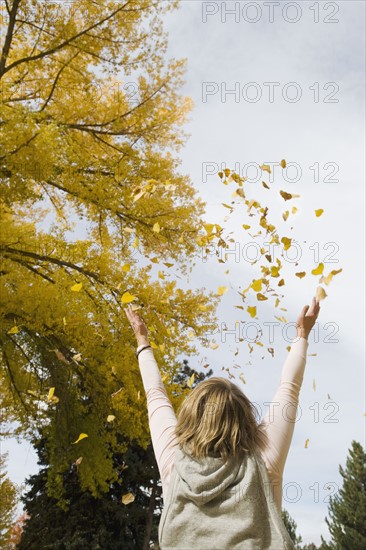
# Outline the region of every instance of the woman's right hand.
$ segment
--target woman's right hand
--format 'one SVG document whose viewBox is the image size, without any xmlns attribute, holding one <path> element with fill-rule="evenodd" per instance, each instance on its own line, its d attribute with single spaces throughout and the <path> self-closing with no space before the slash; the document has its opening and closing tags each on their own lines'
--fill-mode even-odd
<svg viewBox="0 0 366 550">
<path fill-rule="evenodd" d="M 297 331 L 298 336 L 304 337 L 306 340 L 311 331 L 317 319 L 320 309 L 319 301 L 317 301 L 315 297 L 313 297 L 311 306 L 307 305 L 304 306 L 298 318 L 296 323 Z"/>
</svg>

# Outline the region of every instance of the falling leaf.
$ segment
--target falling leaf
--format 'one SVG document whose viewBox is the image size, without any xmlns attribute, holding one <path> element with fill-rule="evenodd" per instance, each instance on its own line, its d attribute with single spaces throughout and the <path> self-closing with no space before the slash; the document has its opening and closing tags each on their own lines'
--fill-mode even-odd
<svg viewBox="0 0 366 550">
<path fill-rule="evenodd" d="M 161 232 L 160 231 L 160 225 L 157 221 L 153 226 L 153 231 L 157 233 Z"/>
<path fill-rule="evenodd" d="M 340 270 L 333 270 L 329 273 L 327 277 L 322 276 L 320 280 L 320 283 L 324 283 L 327 285 L 329 285 L 334 275 L 338 274 L 338 273 L 342 272 L 342 269 L 338 269 Z"/>
<path fill-rule="evenodd" d="M 313 390 L 316 391 L 316 386 L 315 379 L 313 379 Z"/>
<path fill-rule="evenodd" d="M 292 239 L 291 238 L 283 237 L 282 237 L 281 241 L 284 245 L 284 249 L 287 250 L 291 247 L 291 243 Z"/>
<path fill-rule="evenodd" d="M 328 394 L 327 393 L 327 398 L 331 400 L 332 400 L 331 396 Z"/>
<path fill-rule="evenodd" d="M 260 301 L 268 300 L 268 298 L 261 293 L 257 293 L 257 300 Z"/>
<path fill-rule="evenodd" d="M 242 373 L 239 375 L 239 379 L 245 384 L 246 384 L 246 382 Z"/>
<path fill-rule="evenodd" d="M 137 399 L 140 400 L 140 389 L 137 394 Z"/>
<path fill-rule="evenodd" d="M 116 417 L 113 415 L 108 415 L 107 418 L 107 422 L 109 423 L 114 421 Z"/>
<path fill-rule="evenodd" d="M 288 193 L 284 191 L 280 190 L 280 194 L 284 199 L 286 201 L 291 199 L 294 198 L 300 197 L 300 195 L 292 194 Z"/>
<path fill-rule="evenodd" d="M 254 280 L 251 285 L 250 285 L 252 289 L 256 292 L 257 292 L 261 291 L 262 287 L 262 279 L 257 279 L 259 280 Z"/>
<path fill-rule="evenodd" d="M 201 304 L 198 306 L 200 310 L 204 312 L 207 311 L 207 306 Z"/>
<path fill-rule="evenodd" d="M 323 214 L 324 210 L 322 209 L 319 209 L 315 210 L 315 213 L 316 217 L 320 217 Z"/>
<path fill-rule="evenodd" d="M 283 278 L 279 281 L 278 286 L 284 286 L 285 284 L 285 282 Z"/>
<path fill-rule="evenodd" d="M 252 318 L 254 318 L 256 316 L 257 310 L 256 306 L 248 306 L 247 308 L 247 312 L 249 313 Z"/>
<path fill-rule="evenodd" d="M 268 188 L 266 189 L 270 189 L 270 188 L 263 180 L 262 183 L 263 187 Z"/>
<path fill-rule="evenodd" d="M 308 448 L 309 441 L 310 441 L 308 437 L 305 442 L 304 448 Z"/>
<path fill-rule="evenodd" d="M 83 285 L 81 284 L 83 283 L 76 283 L 71 287 L 71 291 L 77 292 L 81 292 L 79 291 L 81 290 Z"/>
<path fill-rule="evenodd" d="M 130 264 L 124 264 L 122 267 L 122 271 L 127 272 L 131 271 L 130 270 Z"/>
<path fill-rule="evenodd" d="M 282 215 L 282 216 L 284 220 L 285 221 L 286 221 L 289 215 L 289 211 L 285 211 Z"/>
<path fill-rule="evenodd" d="M 284 159 L 282 159 L 280 163 L 280 164 L 283 169 L 286 168 L 286 160 Z"/>
<path fill-rule="evenodd" d="M 294 274 L 301 279 L 302 278 L 306 276 L 306 272 L 298 272 Z"/>
<path fill-rule="evenodd" d="M 13 326 L 12 328 L 8 330 L 7 334 L 16 334 L 20 331 L 19 330 L 18 326 Z"/>
<path fill-rule="evenodd" d="M 270 175 L 271 171 L 270 166 L 268 165 L 262 164 L 264 165 L 259 166 L 259 168 L 263 171 L 265 171 L 269 173 Z"/>
<path fill-rule="evenodd" d="M 215 350 L 216 349 L 220 346 L 219 345 L 218 343 L 213 343 L 210 345 L 211 349 Z"/>
<path fill-rule="evenodd" d="M 327 296 L 327 295 L 324 289 L 320 286 L 318 286 L 316 290 L 316 294 L 315 297 L 318 302 L 326 298 Z"/>
<path fill-rule="evenodd" d="M 124 303 L 129 303 L 136 299 L 136 296 L 131 295 L 129 292 L 125 292 L 122 296 L 121 298 L 121 302 Z"/>
<path fill-rule="evenodd" d="M 122 503 L 126 505 L 133 502 L 135 500 L 135 496 L 131 493 L 127 493 L 123 495 L 121 501 L 122 499 Z"/>
<path fill-rule="evenodd" d="M 322 263 L 321 263 L 318 265 L 319 266 L 310 272 L 314 275 L 319 275 L 323 273 L 324 268 L 324 264 Z"/>
<path fill-rule="evenodd" d="M 86 433 L 80 433 L 80 434 L 77 440 L 73 442 L 73 444 L 77 444 L 78 443 L 82 440 L 89 437 L 88 436 Z"/>
<path fill-rule="evenodd" d="M 150 344 L 153 349 L 157 349 L 158 347 L 156 343 L 152 341 L 150 341 Z"/>
<path fill-rule="evenodd" d="M 78 458 L 75 462 L 75 463 L 78 467 L 81 463 L 83 459 L 83 458 L 82 456 Z"/>
<path fill-rule="evenodd" d="M 80 361 L 81 361 L 82 357 L 81 353 L 78 353 L 74 355 L 73 354 L 72 359 L 77 362 Z"/>
<path fill-rule="evenodd" d="M 217 294 L 218 296 L 222 296 L 224 294 L 228 291 L 228 287 L 224 286 L 220 286 L 218 289 Z"/>
<path fill-rule="evenodd" d="M 294 206 L 293 206 L 291 211 L 293 215 L 294 214 L 298 211 L 298 208 Z"/>
<path fill-rule="evenodd" d="M 169 268 L 175 265 L 174 264 L 174 263 L 167 262 L 163 262 L 166 267 Z"/>
<path fill-rule="evenodd" d="M 250 225 L 244 224 L 241 226 L 246 230 L 250 229 L 252 227 Z"/>
<path fill-rule="evenodd" d="M 274 348 L 267 348 L 268 352 L 272 355 L 273 358 L 274 356 Z"/>
</svg>

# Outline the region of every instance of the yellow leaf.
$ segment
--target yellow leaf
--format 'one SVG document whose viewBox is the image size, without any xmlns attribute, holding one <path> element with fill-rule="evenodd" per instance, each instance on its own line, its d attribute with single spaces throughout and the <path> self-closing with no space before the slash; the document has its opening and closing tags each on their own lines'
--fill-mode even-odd
<svg viewBox="0 0 366 550">
<path fill-rule="evenodd" d="M 211 349 L 215 350 L 216 349 L 220 346 L 219 345 L 218 343 L 214 343 L 210 344 Z"/>
<path fill-rule="evenodd" d="M 320 286 L 318 286 L 316 290 L 316 294 L 315 297 L 317 301 L 320 301 L 326 298 L 327 296 L 327 295 L 324 289 Z"/>
<path fill-rule="evenodd" d="M 279 271 L 279 267 L 277 266 L 271 266 L 271 276 L 274 277 L 278 277 L 280 276 Z"/>
<path fill-rule="evenodd" d="M 12 328 L 8 330 L 7 334 L 16 334 L 20 331 L 19 330 L 18 326 L 13 326 Z"/>
<path fill-rule="evenodd" d="M 195 335 L 194 331 L 190 330 L 188 333 L 188 338 L 192 339 L 196 336 Z"/>
<path fill-rule="evenodd" d="M 75 283 L 71 288 L 71 290 L 75 292 L 79 292 L 82 288 L 82 283 Z"/>
<path fill-rule="evenodd" d="M 66 319 L 67 318 L 63 317 L 63 325 L 66 326 L 67 324 Z"/>
<path fill-rule="evenodd" d="M 306 276 L 306 272 L 298 272 L 294 274 L 301 279 L 302 278 Z"/>
<path fill-rule="evenodd" d="M 132 242 L 132 247 L 137 248 L 139 243 L 139 238 L 137 237 L 135 237 L 135 239 L 133 243 Z"/>
<path fill-rule="evenodd" d="M 282 215 L 282 216 L 284 220 L 285 221 L 286 221 L 289 215 L 289 211 L 285 211 Z"/>
<path fill-rule="evenodd" d="M 224 170 L 225 177 L 228 177 L 230 175 L 231 171 L 230 169 L 226 168 Z"/>
<path fill-rule="evenodd" d="M 134 296 L 128 292 L 126 292 L 122 295 L 121 300 L 121 302 L 124 303 L 129 303 L 136 299 L 136 296 Z"/>
<path fill-rule="evenodd" d="M 204 224 L 203 226 L 209 236 L 212 233 L 214 226 L 215 228 L 214 224 Z"/>
<path fill-rule="evenodd" d="M 136 304 L 132 304 L 131 309 L 132 307 L 132 311 L 136 311 L 142 309 L 141 305 Z"/>
<path fill-rule="evenodd" d="M 166 267 L 169 268 L 175 265 L 173 264 L 175 263 L 164 262 L 163 262 Z"/>
<path fill-rule="evenodd" d="M 89 437 L 88 436 L 86 433 L 81 433 L 76 441 L 73 442 L 73 444 L 77 444 L 78 443 L 82 440 Z"/>
<path fill-rule="evenodd" d="M 257 293 L 257 300 L 259 301 L 263 301 L 268 299 L 267 297 L 260 293 Z"/>
<path fill-rule="evenodd" d="M 158 348 L 157 344 L 154 343 L 156 342 L 150 341 L 150 344 L 153 349 L 157 349 Z"/>
<path fill-rule="evenodd" d="M 160 231 L 160 225 L 157 221 L 153 226 L 153 231 L 157 233 L 161 232 Z"/>
<path fill-rule="evenodd" d="M 342 268 L 338 270 L 333 270 L 329 273 L 327 277 L 321 277 L 320 282 L 320 283 L 324 283 L 327 285 L 329 285 L 334 275 L 338 274 L 338 273 L 342 272 Z"/>
<path fill-rule="evenodd" d="M 135 500 L 135 496 L 131 493 L 130 492 L 125 494 L 124 494 L 121 499 L 123 504 L 127 505 Z"/>
<path fill-rule="evenodd" d="M 200 310 L 204 312 L 207 311 L 207 306 L 201 304 L 198 306 Z"/>
<path fill-rule="evenodd" d="M 55 390 L 55 387 L 51 387 L 48 393 L 48 395 L 47 399 L 50 400 L 53 398 Z"/>
<path fill-rule="evenodd" d="M 292 214 L 295 214 L 298 210 L 294 205 L 291 210 Z"/>
<path fill-rule="evenodd" d="M 242 226 L 245 230 L 250 229 L 251 226 L 246 224 L 243 224 Z"/>
<path fill-rule="evenodd" d="M 246 384 L 246 382 L 242 373 L 239 375 L 239 379 L 245 384 Z"/>
<path fill-rule="evenodd" d="M 291 247 L 291 243 L 292 239 L 291 238 L 283 237 L 281 240 L 281 241 L 284 245 L 284 249 L 287 250 Z"/>
<path fill-rule="evenodd" d="M 78 467 L 81 463 L 83 459 L 83 458 L 82 456 L 78 458 L 75 462 L 75 463 Z"/>
<path fill-rule="evenodd" d="M 294 198 L 300 197 L 300 195 L 287 193 L 287 192 L 280 190 L 280 194 L 284 199 L 286 201 L 291 199 Z"/>
<path fill-rule="evenodd" d="M 130 264 L 124 264 L 122 267 L 122 271 L 127 272 L 131 271 L 130 270 Z"/>
<path fill-rule="evenodd" d="M 151 258 L 150 261 L 156 264 L 159 262 L 159 261 L 158 257 L 153 257 L 155 258 Z"/>
<path fill-rule="evenodd" d="M 256 292 L 257 292 L 261 291 L 262 287 L 262 279 L 257 279 L 259 280 L 254 280 L 251 285 L 251 288 Z"/>
<path fill-rule="evenodd" d="M 263 187 L 268 188 L 266 189 L 270 189 L 270 188 L 263 180 L 262 183 Z"/>
<path fill-rule="evenodd" d="M 284 159 L 282 159 L 280 163 L 280 164 L 283 169 L 286 168 L 286 160 Z"/>
<path fill-rule="evenodd" d="M 271 170 L 269 165 L 266 165 L 264 164 L 259 167 L 262 171 L 267 171 L 265 172 L 271 173 Z"/>
<path fill-rule="evenodd" d="M 159 348 L 163 353 L 165 350 L 165 344 L 160 344 L 159 347 Z"/>
<path fill-rule="evenodd" d="M 158 272 L 158 276 L 159 278 L 164 280 L 165 279 L 165 275 L 163 271 L 159 270 Z"/>
<path fill-rule="evenodd" d="M 189 379 L 188 378 L 187 385 L 190 389 L 191 388 L 194 381 L 195 375 L 195 373 L 193 373 Z"/>
<path fill-rule="evenodd" d="M 310 272 L 314 275 L 319 275 L 323 273 L 324 268 L 324 264 L 322 263 L 321 263 L 318 265 L 319 266 Z"/>
<path fill-rule="evenodd" d="M 255 317 L 257 313 L 257 309 L 256 306 L 248 306 L 247 309 L 247 311 L 252 318 L 254 318 Z"/>
<path fill-rule="evenodd" d="M 315 379 L 313 379 L 313 390 L 316 391 L 316 386 Z"/>
<path fill-rule="evenodd" d="M 304 448 L 308 448 L 309 441 L 310 441 L 308 437 L 305 442 Z"/>
<path fill-rule="evenodd" d="M 140 389 L 137 394 L 137 399 L 140 400 Z"/>
<path fill-rule="evenodd" d="M 218 295 L 220 296 L 224 294 L 228 291 L 228 287 L 224 286 L 220 286 L 218 289 L 217 294 Z"/>
<path fill-rule="evenodd" d="M 323 214 L 324 210 L 322 209 L 319 209 L 315 210 L 315 213 L 316 217 L 320 217 Z"/>
<path fill-rule="evenodd" d="M 75 362 L 76 360 L 76 362 L 81 361 L 82 355 L 79 353 L 78 353 L 74 355 L 73 354 L 72 358 Z"/>
<path fill-rule="evenodd" d="M 279 305 L 280 301 L 277 297 L 275 303 L 275 307 L 277 307 Z"/>
</svg>

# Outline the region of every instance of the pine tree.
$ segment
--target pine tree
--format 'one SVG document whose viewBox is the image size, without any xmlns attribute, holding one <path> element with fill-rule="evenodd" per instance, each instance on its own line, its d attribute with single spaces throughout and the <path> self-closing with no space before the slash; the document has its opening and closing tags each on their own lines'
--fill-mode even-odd
<svg viewBox="0 0 366 550">
<path fill-rule="evenodd" d="M 293 518 L 292 518 L 287 510 L 283 509 L 281 513 L 282 517 L 282 519 L 293 543 L 294 543 L 296 550 L 300 550 L 300 544 L 302 541 L 302 537 L 296 533 L 297 525 L 297 524 Z"/>
<path fill-rule="evenodd" d="M 324 550 L 364 550 L 366 547 L 366 454 L 364 449 L 361 444 L 353 439 L 346 463 L 346 468 L 339 467 L 339 471 L 343 479 L 343 485 L 340 489 L 338 494 L 330 497 L 329 510 L 330 520 L 324 518 L 327 524 L 332 538 L 328 544 L 321 536 Z"/>
</svg>

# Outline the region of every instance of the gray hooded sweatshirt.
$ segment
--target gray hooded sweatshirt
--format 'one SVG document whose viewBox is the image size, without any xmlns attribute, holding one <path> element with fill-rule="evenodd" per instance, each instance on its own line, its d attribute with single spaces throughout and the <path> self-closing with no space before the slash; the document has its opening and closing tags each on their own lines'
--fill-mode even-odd
<svg viewBox="0 0 366 550">
<path fill-rule="evenodd" d="M 266 467 L 259 453 L 245 453 L 242 458 L 230 458 L 226 462 L 212 454 L 203 459 L 196 459 L 177 446 L 175 450 L 175 459 L 159 525 L 159 545 L 162 550 L 296 550 L 284 524 L 275 502 Z"/>
</svg>

